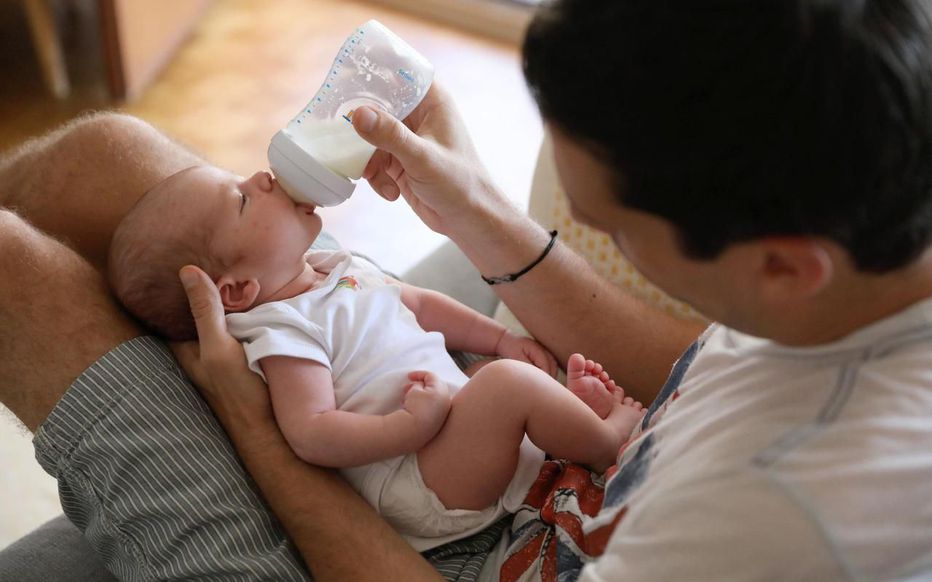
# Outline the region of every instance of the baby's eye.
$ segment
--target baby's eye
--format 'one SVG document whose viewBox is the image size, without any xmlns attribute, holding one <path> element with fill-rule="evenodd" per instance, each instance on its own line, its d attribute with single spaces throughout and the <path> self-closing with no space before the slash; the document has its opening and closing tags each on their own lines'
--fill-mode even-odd
<svg viewBox="0 0 932 582">
<path fill-rule="evenodd" d="M 246 203 L 246 197 L 245 193 L 240 193 L 241 195 L 241 204 L 240 213 L 241 215 L 243 211 Z"/>
</svg>

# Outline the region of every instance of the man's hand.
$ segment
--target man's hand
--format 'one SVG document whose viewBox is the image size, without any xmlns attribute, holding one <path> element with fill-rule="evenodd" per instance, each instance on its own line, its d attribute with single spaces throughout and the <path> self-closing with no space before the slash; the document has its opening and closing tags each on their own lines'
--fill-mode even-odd
<svg viewBox="0 0 932 582">
<path fill-rule="evenodd" d="M 176 355 L 223 423 L 247 469 L 255 480 L 268 503 L 301 553 L 315 580 L 441 580 L 437 572 L 380 518 L 368 503 L 358 496 L 337 473 L 307 464 L 297 457 L 284 439 L 275 422 L 267 389 L 260 377 L 249 370 L 240 343 L 227 332 L 223 308 L 216 287 L 207 275 L 197 267 L 185 266 L 180 273 L 196 322 L 200 346 L 193 342 L 171 346 Z M 348 547 L 357 548 L 354 552 L 344 551 Z"/>
<path fill-rule="evenodd" d="M 404 387 L 404 394 L 403 407 L 415 420 L 417 437 L 425 444 L 437 434 L 444 423 L 449 412 L 451 404 L 451 396 L 447 384 L 439 379 L 435 374 L 425 371 L 416 371 L 409 373 L 408 378 L 411 382 Z"/>
<path fill-rule="evenodd" d="M 198 342 L 173 343 L 171 348 L 184 369 L 225 425 L 229 421 L 253 418 L 274 419 L 267 387 L 260 377 L 249 369 L 242 346 L 227 330 L 222 303 L 216 286 L 206 273 L 194 266 L 185 266 L 179 275 L 186 290 L 199 337 Z"/>
<path fill-rule="evenodd" d="M 556 376 L 558 368 L 557 362 L 552 353 L 539 343 L 531 338 L 517 335 L 509 331 L 505 331 L 496 347 L 496 354 L 501 357 L 518 360 L 531 364 L 544 371 L 552 377 Z"/>
<path fill-rule="evenodd" d="M 352 122 L 359 135 L 378 148 L 362 175 L 382 197 L 393 202 L 401 195 L 426 225 L 435 231 L 449 236 L 452 229 L 470 225 L 469 217 L 476 208 L 508 204 L 507 200 L 495 187 L 479 158 L 451 97 L 438 83 L 434 82 L 421 104 L 402 122 L 385 112 L 366 107 L 355 109 Z"/>
</svg>

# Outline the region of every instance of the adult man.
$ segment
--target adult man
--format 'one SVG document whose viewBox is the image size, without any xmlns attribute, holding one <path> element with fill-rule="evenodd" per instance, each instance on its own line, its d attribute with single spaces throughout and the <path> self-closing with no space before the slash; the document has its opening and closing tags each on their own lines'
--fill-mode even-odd
<svg viewBox="0 0 932 582">
<path fill-rule="evenodd" d="M 557 167 L 576 217 L 607 232 L 645 276 L 724 325 L 713 326 L 681 359 L 645 421 L 646 428 L 624 451 L 597 515 L 585 527 L 582 548 L 563 541 L 551 566 L 562 577 L 590 580 L 919 579 L 932 575 L 931 533 L 925 484 L 932 476 L 932 461 L 925 452 L 932 443 L 932 366 L 927 356 L 932 329 L 932 3 L 913 0 L 723 3 L 562 0 L 549 5 L 534 19 L 525 44 L 525 74 L 554 136 Z M 503 264 L 499 248 L 526 248 L 527 263 L 544 247 L 543 233 L 498 204 L 501 197 L 443 141 L 445 111 L 427 109 L 410 132 L 387 116 L 362 109 L 353 118 L 358 131 L 382 150 L 365 175 L 387 199 L 401 194 L 427 225 L 452 237 L 486 277 L 519 270 L 523 263 Z M 559 331 L 586 329 L 595 334 L 625 333 L 630 319 L 592 325 L 592 311 L 603 317 L 626 311 L 594 309 L 573 287 L 573 270 L 560 255 L 548 258 L 498 292 L 540 340 L 560 352 Z M 201 383 L 237 443 L 265 432 L 262 409 L 228 386 L 247 388 L 249 379 L 209 365 Z M 220 354 L 226 337 L 207 280 L 190 271 L 205 353 Z M 547 322 L 526 309 L 560 305 Z M 528 548 L 511 544 L 504 565 Z M 220 361 L 237 360 L 233 348 Z M 633 363 L 614 361 L 627 373 Z"/>
<path fill-rule="evenodd" d="M 928 249 L 932 201 L 932 88 L 929 3 L 919 0 L 721 3 L 563 0 L 538 16 L 526 43 L 526 72 L 555 137 L 557 165 L 576 216 L 614 235 L 619 246 L 649 278 L 727 326 L 716 327 L 682 358 L 650 414 L 650 426 L 625 452 L 595 524 L 605 534 L 603 555 L 560 561 L 557 566 L 584 579 L 749 579 L 920 578 L 930 571 L 926 485 L 931 476 L 932 369 L 925 354 L 932 337 L 932 269 Z M 248 468 L 317 577 L 358 578 L 379 563 L 378 577 L 430 578 L 432 573 L 361 508 L 357 528 L 332 523 L 333 507 L 357 508 L 318 473 L 289 459 L 257 379 L 245 373 L 238 347 L 226 336 L 208 282 L 195 270 L 186 270 L 202 342 L 201 358 L 188 347 L 179 353 L 232 437 Z M 446 98 L 438 90 L 408 123 L 415 134 L 382 115 L 362 110 L 353 117 L 358 131 L 381 149 L 367 170 L 367 179 L 388 199 L 403 196 L 427 225 L 453 238 L 486 277 L 516 272 L 539 256 L 546 234 L 507 204 L 482 172 Z M 572 254 L 558 246 L 529 273 L 495 289 L 533 334 L 560 357 L 574 349 L 592 354 L 642 400 L 656 394 L 673 354 L 694 332 L 645 312 L 599 280 Z M 0 395 L 33 428 L 59 395 L 16 397 L 6 385 Z M 128 532 L 141 527 L 135 541 L 151 535 L 151 522 L 114 511 Z M 151 559 L 168 575 L 175 571 L 171 556 L 161 551 Z M 70 471 L 67 455 L 54 458 Z"/>
</svg>

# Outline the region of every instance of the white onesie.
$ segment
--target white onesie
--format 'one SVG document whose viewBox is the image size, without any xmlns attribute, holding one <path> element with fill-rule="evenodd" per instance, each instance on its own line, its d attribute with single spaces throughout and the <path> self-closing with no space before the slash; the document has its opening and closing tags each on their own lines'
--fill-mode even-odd
<svg viewBox="0 0 932 582">
<path fill-rule="evenodd" d="M 337 409 L 354 413 L 384 415 L 401 408 L 408 372 L 428 369 L 449 385 L 454 394 L 468 380 L 447 353 L 442 334 L 421 330 L 414 315 L 401 301 L 401 287 L 386 282 L 384 274 L 371 264 L 344 251 L 312 251 L 306 257 L 316 271 L 330 273 L 317 287 L 295 297 L 262 305 L 246 313 L 227 314 L 228 330 L 243 343 L 250 369 L 262 375 L 260 359 L 271 356 L 290 356 L 319 362 L 331 371 Z M 341 470 L 351 485 L 420 551 L 475 533 L 521 505 L 543 462 L 543 453 L 525 438 L 515 476 L 497 505 L 482 511 L 447 510 L 421 480 L 414 454 Z"/>
</svg>

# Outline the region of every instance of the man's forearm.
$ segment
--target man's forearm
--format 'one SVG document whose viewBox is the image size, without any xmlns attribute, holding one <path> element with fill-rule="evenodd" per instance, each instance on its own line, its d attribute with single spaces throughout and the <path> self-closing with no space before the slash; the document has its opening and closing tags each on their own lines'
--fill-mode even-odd
<svg viewBox="0 0 932 582">
<path fill-rule="evenodd" d="M 574 352 L 580 352 L 602 364 L 631 395 L 646 402 L 651 401 L 660 388 L 674 361 L 702 330 L 702 325 L 679 320 L 622 292 L 600 277 L 588 264 L 569 249 L 558 243 L 543 261 L 515 282 L 496 285 L 492 288 L 534 337 L 552 351 L 559 361 L 564 361 Z M 498 276 L 518 271 L 538 257 L 549 240 L 546 231 L 517 209 L 508 206 L 486 209 L 487 220 L 462 221 L 471 231 L 451 233 L 451 236 L 484 276 Z"/>
<path fill-rule="evenodd" d="M 351 580 L 440 580 L 438 573 L 393 530 L 378 515 L 336 472 L 309 465 L 294 455 L 272 418 L 228 418 L 224 423 L 234 445 L 267 501 L 298 549 L 315 579 L 321 582 Z M 220 411 L 221 420 L 226 415 Z"/>
</svg>

